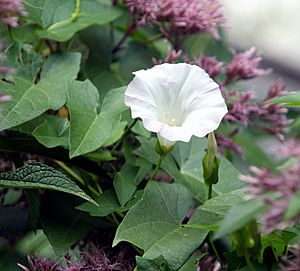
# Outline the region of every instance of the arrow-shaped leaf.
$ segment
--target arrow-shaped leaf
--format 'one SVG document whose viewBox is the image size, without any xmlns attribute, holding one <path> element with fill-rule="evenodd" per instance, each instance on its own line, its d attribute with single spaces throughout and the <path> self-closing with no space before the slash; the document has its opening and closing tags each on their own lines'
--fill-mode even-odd
<svg viewBox="0 0 300 271">
<path fill-rule="evenodd" d="M 105 102 L 100 114 L 98 113 L 100 108 L 98 91 L 94 85 L 88 80 L 84 81 L 75 81 L 71 83 L 68 92 L 68 99 L 67 106 L 70 113 L 70 158 L 93 151 L 105 144 L 112 136 L 115 140 L 116 127 L 120 126 L 120 113 L 126 109 L 123 98 L 124 92 L 123 88 L 112 90 L 116 95 L 121 97 L 116 97 L 109 92 L 104 100 Z M 121 132 L 127 124 L 123 122 Z M 117 140 L 122 134 L 118 133 Z"/>
<path fill-rule="evenodd" d="M 40 83 L 36 84 L 32 84 L 32 82 L 22 78 L 15 78 L 14 84 L 11 84 L 1 81 L 0 84 L 1 91 L 13 97 L 12 100 L 3 104 L 3 114 L 4 116 L 0 124 L 0 130 L 4 130 L 16 126 L 32 119 L 40 115 L 49 109 L 57 110 L 66 103 L 68 82 L 75 79 L 79 70 L 80 62 L 80 53 L 66 53 L 64 54 L 55 54 L 50 56 L 47 61 L 41 75 L 42 78 Z"/>
</svg>

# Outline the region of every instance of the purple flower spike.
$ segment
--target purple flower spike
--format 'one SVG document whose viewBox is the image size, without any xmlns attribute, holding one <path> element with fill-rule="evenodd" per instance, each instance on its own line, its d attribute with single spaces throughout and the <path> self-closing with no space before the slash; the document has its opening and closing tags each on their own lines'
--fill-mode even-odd
<svg viewBox="0 0 300 271">
<path fill-rule="evenodd" d="M 63 270 L 61 265 L 60 264 L 60 263 L 54 261 L 50 258 L 45 258 L 38 256 L 28 256 L 27 258 L 28 260 L 29 268 L 26 267 L 21 264 L 18 264 L 18 265 L 22 270 L 27 271 L 61 271 Z"/>
<path fill-rule="evenodd" d="M 217 0 L 127 0 L 126 3 L 135 20 L 137 20 L 139 25 L 158 25 L 161 27 L 161 31 L 164 36 L 172 42 L 177 50 L 181 41 L 188 35 L 205 32 L 210 33 L 216 38 L 219 37 L 217 27 L 223 25 L 224 20 L 224 16 L 221 10 L 223 5 Z"/>
<path fill-rule="evenodd" d="M 248 192 L 247 199 L 263 199 L 267 205 L 272 206 L 263 217 L 264 221 L 264 232 L 269 233 L 276 229 L 280 229 L 285 227 L 290 224 L 294 223 L 300 215 L 300 213 L 289 221 L 284 221 L 284 215 L 288 206 L 290 199 L 300 191 L 300 154 L 299 141 L 289 141 L 288 143 L 280 146 L 276 153 L 282 152 L 287 157 L 295 157 L 295 162 L 290 166 L 282 168 L 277 175 L 272 175 L 268 169 L 264 168 L 260 169 L 256 167 L 251 167 L 250 169 L 254 175 L 250 176 L 242 176 L 241 180 L 245 181 L 248 185 L 247 192 Z M 269 196 L 271 191 L 275 198 Z M 294 150 L 292 146 L 298 146 Z"/>
<path fill-rule="evenodd" d="M 209 74 L 211 78 L 214 78 L 219 75 L 223 66 L 223 62 L 219 62 L 215 57 L 212 57 L 203 55 L 197 59 L 192 63 L 195 64 L 202 68 Z"/>
<path fill-rule="evenodd" d="M 299 270 L 300 262 L 300 247 L 298 246 L 291 249 L 291 255 L 282 259 L 282 263 L 281 268 L 282 271 L 297 271 Z"/>
<path fill-rule="evenodd" d="M 0 0 L 0 22 L 1 22 L 8 25 L 12 27 L 16 27 L 18 24 L 18 20 L 17 16 L 25 16 L 26 14 L 23 7 L 23 0 Z"/>
<path fill-rule="evenodd" d="M 233 57 L 232 61 L 226 68 L 226 73 L 227 77 L 225 83 L 226 84 L 233 81 L 234 80 L 255 78 L 255 77 L 269 74 L 271 71 L 270 69 L 266 70 L 258 68 L 258 66 L 262 59 L 261 57 L 256 57 L 254 56 L 255 50 L 254 46 L 248 50 L 242 53 L 235 54 Z"/>
</svg>

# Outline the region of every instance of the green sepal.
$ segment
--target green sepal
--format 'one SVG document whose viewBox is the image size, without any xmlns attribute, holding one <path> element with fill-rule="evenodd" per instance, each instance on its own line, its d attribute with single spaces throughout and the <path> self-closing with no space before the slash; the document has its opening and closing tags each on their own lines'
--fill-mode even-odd
<svg viewBox="0 0 300 271">
<path fill-rule="evenodd" d="M 208 185 L 217 184 L 219 179 L 218 174 L 220 164 L 220 160 L 216 157 L 214 157 L 212 161 L 212 159 L 210 159 L 209 154 L 207 151 L 202 161 L 203 171 L 203 176 L 205 184 Z"/>
<path fill-rule="evenodd" d="M 159 140 L 157 140 L 157 142 L 155 146 L 155 151 L 162 157 L 166 156 L 167 154 L 173 150 L 174 146 L 173 144 L 171 147 L 165 147 L 160 144 Z"/>
</svg>

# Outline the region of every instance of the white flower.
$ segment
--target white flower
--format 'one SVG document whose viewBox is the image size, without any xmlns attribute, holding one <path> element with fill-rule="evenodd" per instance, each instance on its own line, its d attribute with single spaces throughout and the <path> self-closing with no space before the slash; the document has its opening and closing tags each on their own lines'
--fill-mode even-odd
<svg viewBox="0 0 300 271">
<path fill-rule="evenodd" d="M 203 137 L 209 133 L 217 129 L 223 117 L 228 111 L 220 90 L 218 84 L 212 80 L 204 70 L 195 65 L 181 63 L 179 64 L 165 64 L 157 65 L 150 69 L 146 70 L 140 70 L 133 73 L 135 76 L 128 86 L 125 93 L 125 104 L 131 108 L 132 118 L 141 118 L 144 126 L 147 130 L 157 133 L 161 145 L 169 149 L 177 141 L 189 142 L 192 136 Z"/>
</svg>

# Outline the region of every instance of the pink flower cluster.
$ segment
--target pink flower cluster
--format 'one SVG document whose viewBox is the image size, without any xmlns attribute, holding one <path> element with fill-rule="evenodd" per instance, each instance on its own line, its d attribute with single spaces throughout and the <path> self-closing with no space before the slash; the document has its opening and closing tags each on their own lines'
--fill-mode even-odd
<svg viewBox="0 0 300 271">
<path fill-rule="evenodd" d="M 281 140 L 285 139 L 284 138 L 283 134 L 287 132 L 287 126 L 292 122 L 287 117 L 288 110 L 280 105 L 276 104 L 271 104 L 266 101 L 272 98 L 281 96 L 285 94 L 285 83 L 281 80 L 277 80 L 271 85 L 265 98 L 262 102 L 256 103 L 253 99 L 253 95 L 249 90 L 241 95 L 238 94 L 238 92 L 232 91 L 225 92 L 225 96 L 229 110 L 228 114 L 223 118 L 230 122 L 240 123 L 245 126 L 250 125 L 254 127 L 276 135 Z"/>
<path fill-rule="evenodd" d="M 22 16 L 26 15 L 26 12 L 24 11 L 23 4 L 23 0 L 0 0 L 0 21 L 3 23 L 8 25 L 12 27 L 16 27 L 18 24 L 18 16 Z"/>
<path fill-rule="evenodd" d="M 210 33 L 215 37 L 218 37 L 218 32 L 217 27 L 222 25 L 224 21 L 224 16 L 222 12 L 222 4 L 217 0 L 125 0 L 126 3 L 131 13 L 138 22 L 139 25 L 147 25 L 145 24 L 160 25 L 162 34 L 171 41 L 175 45 L 179 45 L 182 40 L 188 35 L 205 32 Z"/>
<path fill-rule="evenodd" d="M 258 67 L 258 66 L 262 59 L 261 57 L 254 57 L 255 50 L 254 46 L 248 50 L 244 52 L 235 54 L 234 55 L 231 62 L 226 68 L 226 74 L 227 78 L 226 79 L 225 84 L 227 84 L 235 80 L 246 79 L 251 79 L 260 76 L 269 74 L 271 71 L 270 69 L 266 70 L 259 68 Z"/>
<path fill-rule="evenodd" d="M 294 162 L 291 166 L 281 168 L 275 176 L 266 168 L 260 169 L 256 167 L 251 167 L 250 169 L 254 176 L 243 176 L 240 178 L 248 184 L 247 193 L 248 191 L 247 199 L 254 199 L 258 198 L 264 200 L 267 205 L 273 206 L 266 213 L 264 216 L 264 232 L 269 233 L 275 229 L 282 228 L 295 221 L 290 221 L 287 223 L 283 218 L 289 203 L 289 200 L 300 191 L 300 148 L 299 146 L 300 142 L 296 141 L 289 141 L 278 149 L 288 157 L 294 156 L 296 160 Z M 293 146 L 298 146 L 294 149 L 292 149 Z M 273 196 L 269 196 L 271 192 Z"/>
<path fill-rule="evenodd" d="M 281 270 L 284 271 L 298 271 L 300 266 L 300 247 L 298 246 L 296 247 L 295 247 L 290 250 L 291 253 L 292 254 L 287 257 L 283 258 L 282 261 Z"/>
</svg>

